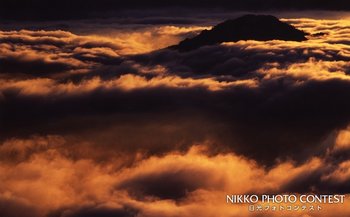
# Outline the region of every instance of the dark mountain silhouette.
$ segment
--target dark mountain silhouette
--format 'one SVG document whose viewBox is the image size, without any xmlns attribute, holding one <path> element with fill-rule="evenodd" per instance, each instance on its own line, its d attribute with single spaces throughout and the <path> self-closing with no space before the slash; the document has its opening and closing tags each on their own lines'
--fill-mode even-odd
<svg viewBox="0 0 350 217">
<path fill-rule="evenodd" d="M 276 17 L 268 15 L 246 15 L 235 19 L 226 21 L 215 26 L 210 30 L 204 30 L 197 36 L 190 39 L 186 39 L 178 44 L 168 48 L 180 50 L 181 51 L 188 51 L 199 48 L 201 46 L 217 44 L 224 42 L 236 42 L 240 40 L 254 40 L 263 41 L 274 40 L 297 41 L 302 41 L 307 40 L 306 33 L 286 23 L 282 22 Z"/>
</svg>

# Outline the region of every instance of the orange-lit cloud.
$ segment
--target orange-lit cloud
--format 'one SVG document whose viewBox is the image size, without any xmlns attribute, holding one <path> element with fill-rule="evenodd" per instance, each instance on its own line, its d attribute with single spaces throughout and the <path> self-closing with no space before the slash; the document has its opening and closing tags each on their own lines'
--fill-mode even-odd
<svg viewBox="0 0 350 217">
<path fill-rule="evenodd" d="M 64 139 L 56 136 L 48 137 L 36 137 L 29 140 L 12 139 L 3 144 L 0 152 L 2 156 L 15 152 L 14 157 L 21 161 L 8 164 L 3 162 L 0 165 L 1 182 L 0 193 L 0 207 L 5 203 L 10 203 L 29 208 L 22 208 L 32 210 L 33 216 L 38 217 L 50 215 L 67 216 L 76 216 L 107 212 L 124 213 L 124 216 L 157 216 L 161 213 L 165 216 L 177 216 L 179 211 L 183 217 L 197 215 L 212 216 L 219 212 L 216 207 L 220 207 L 220 214 L 226 216 L 254 216 L 254 213 L 248 212 L 247 205 L 237 205 L 227 204 L 225 200 L 225 194 L 263 193 L 268 192 L 284 192 L 280 187 L 318 171 L 322 171 L 326 163 L 322 159 L 316 158 L 298 166 L 291 162 L 283 162 L 268 170 L 254 161 L 232 153 L 210 154 L 210 150 L 205 146 L 196 145 L 185 152 L 171 152 L 159 157 L 141 157 L 129 166 L 118 168 L 118 159 L 113 159 L 100 163 L 84 157 L 72 158 L 67 145 L 67 149 L 59 148 L 65 145 Z M 323 213 L 296 213 L 296 215 L 327 216 L 329 212 L 347 213 L 348 211 L 337 205 L 325 205 Z M 336 176 L 344 176 L 343 172 L 347 164 L 342 162 L 337 170 L 322 178 L 322 180 L 332 179 Z M 284 216 L 283 211 L 266 215 Z M 337 177 L 337 181 L 345 181 Z"/>
<path fill-rule="evenodd" d="M 243 41 L 203 47 L 187 53 L 164 48 L 208 27 L 190 25 L 178 26 L 168 25 L 140 28 L 136 30 L 120 29 L 103 34 L 82 34 L 65 31 L 36 31 L 28 30 L 0 32 L 0 173 L 0 216 L 9 217 L 19 216 L 42 217 L 135 216 L 140 217 L 241 216 L 289 216 L 291 213 L 250 213 L 245 205 L 226 204 L 225 194 L 273 193 L 330 193 L 348 194 L 350 177 L 349 146 L 350 98 L 350 45 L 345 36 L 350 32 L 346 20 L 283 19 L 310 33 L 308 42 L 267 41 L 269 42 Z M 349 216 L 350 210 L 344 206 L 326 205 L 321 213 L 299 212 L 292 216 L 311 217 Z"/>
</svg>

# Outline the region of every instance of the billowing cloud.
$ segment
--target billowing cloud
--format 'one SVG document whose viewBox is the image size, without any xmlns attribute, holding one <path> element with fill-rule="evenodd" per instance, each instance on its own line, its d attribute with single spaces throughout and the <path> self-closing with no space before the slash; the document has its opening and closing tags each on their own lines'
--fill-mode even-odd
<svg viewBox="0 0 350 217">
<path fill-rule="evenodd" d="M 341 130 L 337 136 L 336 141 L 335 148 L 338 149 L 349 149 L 350 147 L 350 134 L 349 130 L 345 129 L 346 130 Z"/>
<path fill-rule="evenodd" d="M 6 217 L 22 216 L 24 212 L 36 217 L 46 217 L 173 216 L 288 216 L 288 213 L 250 213 L 245 205 L 225 204 L 225 194 L 271 193 L 330 193 L 349 194 L 350 166 L 349 162 L 350 82 L 350 44 L 344 39 L 348 32 L 348 20 L 284 19 L 309 33 L 309 40 L 304 42 L 284 42 L 276 40 L 267 42 L 243 41 L 203 47 L 190 52 L 179 52 L 164 48 L 207 27 L 203 25 L 172 25 L 142 26 L 133 31 L 128 27 L 102 34 L 82 34 L 59 30 L 39 30 L 0 31 L 0 215 Z M 348 216 L 349 210 L 343 207 L 327 205 L 321 213 L 297 213 L 296 216 Z"/>
<path fill-rule="evenodd" d="M 47 216 L 51 217 L 76 216 L 158 216 L 161 212 L 166 216 L 176 216 L 179 211 L 185 216 L 191 216 L 196 215 L 213 216 L 215 212 L 214 205 L 222 208 L 222 215 L 230 215 L 237 216 L 243 211 L 248 216 L 253 215 L 247 211 L 246 205 L 238 205 L 226 204 L 225 195 L 230 194 L 300 192 L 295 190 L 296 183 L 301 187 L 308 187 L 317 193 L 319 185 L 335 185 L 334 180 L 338 183 L 347 182 L 342 177 L 346 177 L 344 169 L 348 167 L 346 162 L 335 165 L 330 165 L 326 159 L 314 158 L 303 164 L 299 165 L 291 161 L 280 162 L 271 168 L 266 168 L 255 161 L 232 153 L 215 153 L 205 145 L 195 145 L 185 152 L 173 151 L 158 157 L 146 157 L 140 152 L 135 154 L 135 158 L 129 165 L 123 164 L 124 160 L 116 158 L 110 158 L 103 161 L 96 161 L 89 157 L 93 156 L 93 152 L 87 152 L 88 146 L 79 146 L 80 149 L 73 149 L 66 139 L 56 136 L 36 137 L 25 140 L 12 139 L 1 145 L 6 147 L 11 143 L 18 145 L 13 150 L 20 150 L 27 153 L 27 159 L 21 158 L 21 162 L 5 163 L 0 164 L 1 195 L 0 206 L 7 207 L 0 211 L 6 216 L 15 216 L 22 212 L 27 211 L 34 217 Z M 337 205 L 329 207 L 327 211 L 333 210 L 343 212 Z M 1 156 L 6 155 L 7 148 L 1 151 Z M 314 179 L 314 174 L 319 174 L 318 179 Z M 336 170 L 326 170 L 331 166 Z M 36 150 L 29 148 L 39 146 Z M 295 180 L 306 180 L 299 183 Z M 103 152 L 110 152 L 105 148 Z M 24 207 L 16 210 L 15 207 Z"/>
<path fill-rule="evenodd" d="M 218 145 L 266 162 L 272 163 L 279 158 L 291 157 L 302 161 L 316 153 L 320 154 L 328 148 L 322 142 L 328 135 L 345 127 L 349 120 L 349 105 L 347 101 L 350 85 L 348 77 L 349 65 L 349 46 L 343 43 L 334 43 L 333 38 L 340 37 L 347 21 L 330 21 L 285 19 L 312 34 L 319 32 L 319 24 L 333 33 L 322 37 L 311 36 L 307 42 L 291 42 L 271 41 L 267 42 L 245 41 L 205 47 L 185 53 L 165 49 L 144 53 L 149 48 L 148 41 L 156 35 L 172 35 L 177 37 L 189 31 L 196 31 L 202 27 L 176 27 L 172 26 L 158 27 L 152 30 L 146 28 L 144 33 L 139 32 L 133 37 L 128 38 L 121 33 L 117 38 L 89 35 L 81 36 L 65 31 L 3 31 L 3 59 L 16 61 L 10 66 L 6 61 L 2 62 L 0 97 L 1 108 L 7 115 L 2 117 L 4 138 L 19 135 L 28 136 L 34 133 L 61 133 L 65 134 L 80 131 L 81 136 L 92 135 L 99 132 L 87 133 L 91 125 L 104 127 L 105 142 L 120 138 L 127 143 L 123 135 L 139 134 L 132 143 L 124 146 L 134 149 L 137 143 L 143 150 L 144 138 L 149 134 L 154 134 L 160 129 L 154 150 L 147 145 L 147 149 L 157 153 L 161 150 L 170 150 L 165 145 L 171 137 L 175 146 L 184 146 L 207 139 Z M 138 40 L 138 36 L 145 36 L 150 32 L 151 36 Z M 198 121 L 190 123 L 194 113 Z M 191 136 L 187 133 L 188 129 L 195 129 Z M 134 124 L 143 127 L 135 129 Z M 150 120 L 163 120 L 158 123 Z M 200 123 L 201 127 L 193 127 Z"/>
</svg>

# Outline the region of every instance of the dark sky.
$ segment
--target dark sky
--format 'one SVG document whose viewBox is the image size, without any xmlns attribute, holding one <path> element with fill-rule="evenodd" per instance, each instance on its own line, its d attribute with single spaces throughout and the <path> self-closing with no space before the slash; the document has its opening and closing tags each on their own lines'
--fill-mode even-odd
<svg viewBox="0 0 350 217">
<path fill-rule="evenodd" d="M 68 19 L 99 17 L 112 14 L 118 16 L 120 11 L 127 9 L 140 9 L 150 11 L 155 8 L 172 7 L 185 7 L 191 9 L 205 9 L 222 8 L 232 10 L 253 10 L 257 11 L 276 10 L 274 9 L 283 10 L 349 10 L 350 6 L 346 0 L 286 0 L 204 0 L 198 1 L 179 0 L 175 1 L 153 0 L 130 0 L 126 1 L 118 0 L 61 0 L 50 1 L 46 0 L 2 0 L 0 10 L 0 18 L 5 19 L 27 20 Z"/>
</svg>

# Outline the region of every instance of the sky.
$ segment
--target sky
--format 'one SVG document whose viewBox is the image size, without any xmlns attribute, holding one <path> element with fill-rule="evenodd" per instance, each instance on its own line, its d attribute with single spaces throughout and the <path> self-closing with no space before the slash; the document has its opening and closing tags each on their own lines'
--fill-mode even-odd
<svg viewBox="0 0 350 217">
<path fill-rule="evenodd" d="M 145 1 L 137 5 L 104 0 L 79 2 L 50 2 L 38 1 L 5 1 L 1 8 L 0 41 L 0 217 L 190 217 L 194 216 L 215 217 L 279 217 L 290 216 L 289 212 L 249 212 L 246 204 L 226 204 L 226 194 L 344 194 L 349 204 L 350 178 L 350 64 L 350 20 L 341 4 L 345 1 L 334 1 L 327 11 L 325 0 L 316 5 L 303 1 L 294 4 L 306 11 L 293 10 L 287 0 L 275 6 L 288 11 L 278 11 L 266 0 L 262 6 L 231 1 L 228 6 L 240 5 L 232 10 L 208 10 L 212 5 L 221 6 L 226 1 L 206 1 L 196 13 L 191 13 L 192 2 L 179 1 L 175 2 Z M 186 52 L 166 48 L 226 20 L 238 17 L 257 8 L 261 14 L 273 14 L 281 20 L 307 33 L 307 40 L 301 42 L 274 40 L 266 41 L 246 40 L 210 45 Z M 296 217 L 347 217 L 350 213 L 350 206 L 343 204 L 324 204 L 321 212 L 301 211 L 292 214 Z M 142 11 L 128 9 L 146 6 Z M 183 9 L 179 14 L 178 7 Z M 272 10 L 263 11 L 267 7 Z"/>
<path fill-rule="evenodd" d="M 52 1 L 44 0 L 1 0 L 0 18 L 5 19 L 26 21 L 27 20 L 48 20 L 67 19 L 65 20 L 116 16 L 126 16 L 120 12 L 131 10 L 138 10 L 151 12 L 155 10 L 172 9 L 178 13 L 184 9 L 189 9 L 193 11 L 207 9 L 205 10 L 222 9 L 231 11 L 254 10 L 252 11 L 291 10 L 297 11 L 304 10 L 319 10 L 348 11 L 350 7 L 346 0 L 293 0 L 206 0 L 196 1 L 178 0 L 174 1 L 152 0 L 130 0 L 128 1 L 114 0 L 56 0 Z"/>
</svg>

